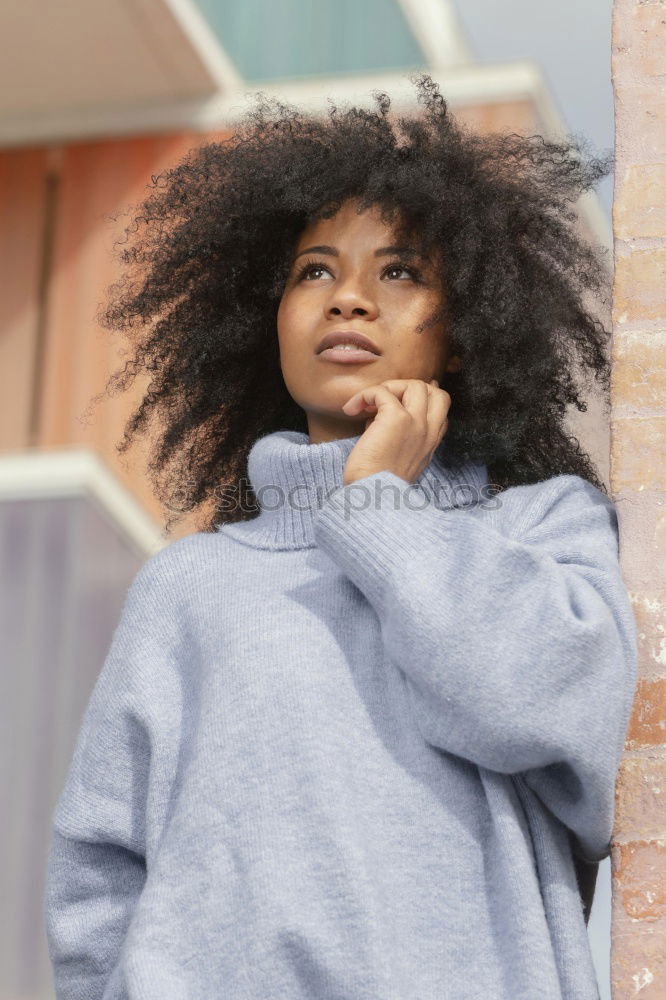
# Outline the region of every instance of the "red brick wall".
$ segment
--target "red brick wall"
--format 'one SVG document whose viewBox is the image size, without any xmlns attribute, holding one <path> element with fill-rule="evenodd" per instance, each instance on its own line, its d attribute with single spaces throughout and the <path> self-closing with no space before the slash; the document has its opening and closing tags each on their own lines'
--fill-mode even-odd
<svg viewBox="0 0 666 1000">
<path fill-rule="evenodd" d="M 620 519 L 620 553 L 624 578 L 630 590 L 639 631 L 639 684 L 616 792 L 617 805 L 613 847 L 612 980 L 614 1000 L 640 996 L 641 1000 L 665 1000 L 666 992 L 666 615 L 666 306 L 666 0 L 615 0 L 613 15 L 612 64 L 616 121 L 616 165 L 613 222 L 615 250 L 610 480 Z"/>
</svg>

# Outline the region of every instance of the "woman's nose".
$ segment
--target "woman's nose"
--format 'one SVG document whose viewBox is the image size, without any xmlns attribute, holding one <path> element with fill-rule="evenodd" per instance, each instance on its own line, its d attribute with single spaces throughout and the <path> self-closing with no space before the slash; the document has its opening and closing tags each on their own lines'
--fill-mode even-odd
<svg viewBox="0 0 666 1000">
<path fill-rule="evenodd" d="M 358 283 L 349 283 L 345 286 L 338 286 L 332 293 L 328 308 L 329 313 L 333 315 L 371 315 L 377 312 L 377 305 Z"/>
</svg>

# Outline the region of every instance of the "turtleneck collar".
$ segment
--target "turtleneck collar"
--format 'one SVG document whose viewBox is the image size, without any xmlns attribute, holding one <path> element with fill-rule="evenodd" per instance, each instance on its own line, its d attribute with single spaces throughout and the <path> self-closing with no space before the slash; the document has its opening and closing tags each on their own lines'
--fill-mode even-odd
<svg viewBox="0 0 666 1000">
<path fill-rule="evenodd" d="M 343 472 L 348 457 L 361 435 L 314 444 L 310 443 L 308 433 L 284 429 L 272 432 L 257 439 L 250 450 L 247 463 L 248 478 L 261 511 L 250 520 L 220 524 L 217 529 L 244 543 L 257 548 L 279 550 L 315 547 L 314 528 L 317 512 L 333 489 L 343 486 Z M 488 482 L 486 466 L 467 463 L 457 473 L 445 466 L 439 454 L 439 451 L 415 483 L 427 492 L 437 488 L 437 506 L 443 508 L 470 503 L 470 487 L 476 492 Z"/>
</svg>

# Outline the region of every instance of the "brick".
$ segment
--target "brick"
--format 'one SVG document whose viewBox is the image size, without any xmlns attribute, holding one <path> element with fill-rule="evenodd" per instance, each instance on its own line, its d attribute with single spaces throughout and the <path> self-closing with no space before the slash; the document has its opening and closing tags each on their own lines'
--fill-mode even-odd
<svg viewBox="0 0 666 1000">
<path fill-rule="evenodd" d="M 662 840 L 650 840 L 644 839 L 616 845 L 613 852 L 614 862 L 612 869 L 613 889 L 616 894 L 616 900 L 627 915 L 636 920 L 655 920 L 666 917 L 666 843 Z"/>
<path fill-rule="evenodd" d="M 638 48 L 638 58 L 641 72 L 648 76 L 657 76 L 666 74 L 666 7 L 662 2 L 657 3 L 640 3 L 634 7 L 632 29 Z"/>
<path fill-rule="evenodd" d="M 636 997 L 640 1000 L 663 1000 L 666 995 L 666 951 L 664 947 L 664 935 L 666 928 L 666 919 L 651 921 L 634 921 L 614 902 L 612 913 L 611 984 L 613 997 L 622 1000 Z"/>
<path fill-rule="evenodd" d="M 629 749 L 651 746 L 662 746 L 666 737 L 666 676 L 659 678 L 646 678 L 639 675 L 628 731 L 626 745 Z"/>
<path fill-rule="evenodd" d="M 629 753 L 622 757 L 618 771 L 615 794 L 615 820 L 613 834 L 614 844 L 642 839 L 655 840 L 666 840 L 666 757 L 662 754 L 648 757 L 634 756 Z"/>
<path fill-rule="evenodd" d="M 666 416 L 653 415 L 648 417 L 611 417 L 611 457 L 610 472 L 613 493 L 623 490 L 633 490 L 640 492 L 647 490 L 666 491 L 666 464 L 663 459 L 664 445 L 666 438 Z M 662 543 L 666 542 L 662 533 Z"/>
<path fill-rule="evenodd" d="M 627 84 L 615 79 L 615 145 L 617 161 L 621 166 L 626 159 L 631 163 L 662 163 L 666 158 L 666 95 L 658 93 L 653 84 L 646 85 L 635 81 Z"/>
<path fill-rule="evenodd" d="M 666 497 L 663 491 L 637 491 L 633 489 L 622 491 L 613 488 L 611 492 L 618 517 L 620 539 L 619 552 L 622 575 L 629 592 L 657 592 L 666 590 L 666 560 L 656 554 L 664 551 L 666 530 Z"/>
<path fill-rule="evenodd" d="M 655 85 L 654 79 L 642 80 L 639 75 L 629 70 L 623 72 L 619 60 L 613 60 L 613 77 L 615 96 L 615 144 L 617 161 L 616 166 L 628 162 L 636 163 L 659 162 L 666 160 L 666 88 Z"/>
<path fill-rule="evenodd" d="M 644 164 L 631 163 L 622 171 L 618 171 L 614 196 L 613 215 L 615 236 L 620 239 L 666 237 L 666 163 Z"/>
<path fill-rule="evenodd" d="M 658 591 L 629 591 L 637 627 L 639 672 L 642 677 L 655 679 L 666 674 L 666 590 Z"/>
<path fill-rule="evenodd" d="M 635 250 L 625 255 L 615 254 L 615 273 L 612 316 L 614 325 L 629 321 L 652 320 L 666 318 L 666 248 L 652 250 Z"/>
<path fill-rule="evenodd" d="M 611 356 L 613 364 L 611 382 L 611 390 L 613 402 L 621 405 L 628 404 L 637 410 L 663 410 L 666 405 L 666 332 L 649 333 L 642 331 L 624 331 L 620 323 L 613 332 Z"/>
</svg>

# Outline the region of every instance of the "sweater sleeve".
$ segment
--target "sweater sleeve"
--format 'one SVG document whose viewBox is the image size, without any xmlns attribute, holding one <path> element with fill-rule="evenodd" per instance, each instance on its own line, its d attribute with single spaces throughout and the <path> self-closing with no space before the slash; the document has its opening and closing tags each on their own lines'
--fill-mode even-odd
<svg viewBox="0 0 666 1000">
<path fill-rule="evenodd" d="M 43 913 L 57 1000 L 97 1000 L 102 997 L 118 960 L 132 915 L 147 876 L 146 845 L 146 805 L 149 792 L 155 728 L 149 705 L 157 701 L 156 672 L 168 657 L 168 622 L 153 568 L 154 557 L 139 570 L 128 591 L 121 618 L 83 716 L 67 777 L 52 819 L 52 834 L 48 857 Z"/>
<path fill-rule="evenodd" d="M 374 606 L 380 621 L 384 646 L 391 660 L 403 671 L 420 731 L 428 743 L 483 767 L 507 774 L 520 774 L 546 807 L 572 832 L 575 851 L 592 862 L 608 855 L 614 815 L 614 790 L 635 688 L 637 668 L 636 627 L 628 593 L 619 570 L 617 514 L 610 498 L 580 476 L 562 475 L 538 484 L 516 486 L 502 494 L 496 528 L 469 509 L 386 500 L 357 503 L 351 491 L 360 484 L 372 498 L 380 487 L 394 487 L 393 495 L 409 490 L 409 483 L 387 470 L 334 490 L 316 513 L 315 539 Z"/>
</svg>

